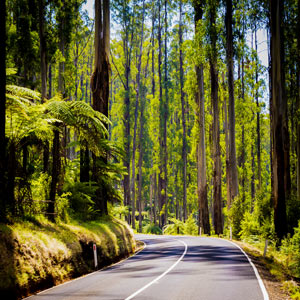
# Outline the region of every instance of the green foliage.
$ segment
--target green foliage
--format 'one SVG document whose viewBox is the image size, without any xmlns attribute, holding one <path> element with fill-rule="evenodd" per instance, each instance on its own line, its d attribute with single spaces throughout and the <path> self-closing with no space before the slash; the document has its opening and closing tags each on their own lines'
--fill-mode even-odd
<svg viewBox="0 0 300 300">
<path fill-rule="evenodd" d="M 128 206 L 120 205 L 111 205 L 110 203 L 109 208 L 110 214 L 115 217 L 122 219 L 127 215 L 128 215 L 129 211 L 129 207 Z"/>
<path fill-rule="evenodd" d="M 155 234 L 160 235 L 162 234 L 162 230 L 161 229 L 158 225 L 152 223 L 150 224 L 150 223 L 144 226 L 143 227 L 143 233 L 148 234 Z"/>
<path fill-rule="evenodd" d="M 233 202 L 229 211 L 228 212 L 229 223 L 232 228 L 232 234 L 234 238 L 238 239 L 241 231 L 241 223 L 243 219 L 243 215 L 241 199 L 240 197 L 236 197 Z"/>
<path fill-rule="evenodd" d="M 184 235 L 184 234 L 189 235 L 197 235 L 198 233 L 198 228 L 196 224 L 195 220 L 192 214 L 191 214 L 185 223 L 175 218 L 169 218 L 169 220 L 170 224 L 165 225 L 163 231 L 164 234 L 175 235 L 181 234 Z"/>
<path fill-rule="evenodd" d="M 241 222 L 241 230 L 239 234 L 242 240 L 250 236 L 257 235 L 261 234 L 260 233 L 260 225 L 255 216 L 249 212 L 246 212 L 242 221 Z"/>
<path fill-rule="evenodd" d="M 95 208 L 95 204 L 92 199 L 95 197 L 95 193 L 97 189 L 97 185 L 94 183 L 87 183 L 75 182 L 71 184 L 66 184 L 64 187 L 64 191 L 66 191 L 70 205 L 71 213 L 81 220 L 90 220 L 95 219 L 98 215 L 99 211 Z"/>
<path fill-rule="evenodd" d="M 169 220 L 170 224 L 165 225 L 164 229 L 163 227 L 163 232 L 164 234 L 173 235 L 184 234 L 184 223 L 181 221 L 175 218 L 170 218 Z"/>
<path fill-rule="evenodd" d="M 198 235 L 198 227 L 195 220 L 193 216 L 193 214 L 191 214 L 186 221 L 184 228 L 184 234 L 191 235 Z"/>
<path fill-rule="evenodd" d="M 300 221 L 298 225 L 299 226 L 294 229 L 295 233 L 292 237 L 288 237 L 282 241 L 282 244 L 281 249 L 285 254 L 287 256 L 286 260 L 286 264 L 287 268 L 291 271 L 292 275 L 297 277 L 300 278 Z"/>
</svg>

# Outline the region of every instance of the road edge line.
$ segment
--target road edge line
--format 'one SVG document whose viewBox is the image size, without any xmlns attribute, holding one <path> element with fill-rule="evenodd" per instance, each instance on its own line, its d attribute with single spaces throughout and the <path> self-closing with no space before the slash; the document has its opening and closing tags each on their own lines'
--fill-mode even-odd
<svg viewBox="0 0 300 300">
<path fill-rule="evenodd" d="M 144 247 L 138 251 L 134 253 L 134 254 L 115 263 L 104 267 L 98 270 L 94 271 L 90 273 L 85 274 L 79 277 L 69 280 L 57 285 L 55 285 L 47 289 L 43 290 L 39 292 L 29 296 L 25 298 L 23 298 L 23 300 L 27 300 L 34 297 L 35 296 L 39 295 L 51 290 L 59 287 L 76 281 L 90 276 L 97 273 L 101 272 L 110 268 L 114 266 L 122 263 L 137 255 L 147 247 L 147 245 L 146 243 L 142 241 L 144 243 Z"/>
<path fill-rule="evenodd" d="M 147 289 L 149 287 L 154 283 L 161 279 L 162 278 L 173 269 L 174 269 L 177 264 L 181 261 L 186 254 L 187 252 L 188 246 L 184 241 L 177 239 L 173 239 L 181 243 L 185 246 L 185 249 L 183 253 L 180 258 L 163 273 L 159 276 L 141 288 L 135 292 L 125 299 L 125 300 L 129 300 L 132 299 L 143 291 Z"/>
<path fill-rule="evenodd" d="M 245 256 L 248 260 L 253 269 L 257 279 L 263 295 L 264 299 L 265 300 L 269 300 L 269 296 L 265 286 L 261 277 L 256 267 L 250 258 L 244 250 L 238 245 L 231 241 L 223 239 L 224 240 L 232 244 L 238 248 Z"/>
</svg>

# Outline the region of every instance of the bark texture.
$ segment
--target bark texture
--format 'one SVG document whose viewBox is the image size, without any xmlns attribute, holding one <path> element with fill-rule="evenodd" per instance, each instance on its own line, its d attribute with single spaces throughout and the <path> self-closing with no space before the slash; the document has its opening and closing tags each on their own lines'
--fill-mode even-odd
<svg viewBox="0 0 300 300">
<path fill-rule="evenodd" d="M 0 48 L 0 222 L 6 220 L 6 186 L 5 182 L 6 164 L 6 150 L 5 127 L 5 118 L 6 98 L 5 94 L 6 90 L 6 1 L 0 1 L 0 41 L 1 39 Z"/>
<path fill-rule="evenodd" d="M 238 178 L 237 165 L 236 154 L 235 131 L 235 111 L 234 88 L 234 79 L 233 56 L 233 45 L 232 22 L 232 0 L 226 0 L 226 14 L 225 18 L 226 34 L 226 49 L 228 84 L 229 99 L 228 108 L 228 121 L 229 143 L 229 162 L 228 160 L 229 182 L 227 183 L 229 186 L 229 191 L 230 194 L 228 198 L 230 203 L 226 203 L 229 209 L 234 199 L 238 194 Z"/>
<path fill-rule="evenodd" d="M 95 56 L 94 71 L 91 78 L 91 85 L 93 100 L 93 108 L 108 117 L 109 89 L 110 63 L 109 64 L 110 42 L 110 0 L 95 0 Z M 107 161 L 107 155 L 102 156 L 104 157 L 96 158 L 94 162 L 94 176 L 99 186 L 96 192 L 96 203 L 98 203 L 101 214 L 108 214 L 107 205 L 107 201 L 108 195 L 104 184 L 102 184 L 100 170 L 96 163 L 98 159 L 103 161 L 105 164 Z"/>
<path fill-rule="evenodd" d="M 278 0 L 272 0 L 270 3 L 270 18 L 271 40 L 271 63 L 272 67 L 271 72 L 272 103 L 271 108 L 272 124 L 271 122 L 272 142 L 273 146 L 272 151 L 273 187 L 274 213 L 275 232 L 280 240 L 285 236 L 287 230 L 286 205 L 286 173 L 284 139 L 284 135 L 288 133 L 287 128 L 285 128 L 287 103 L 283 92 L 284 88 L 283 73 L 283 41 L 282 37 L 283 33 L 282 27 L 283 7 L 282 1 Z"/>
<path fill-rule="evenodd" d="M 203 67 L 202 63 L 198 66 L 196 66 L 197 86 L 198 90 L 196 94 L 196 99 L 198 111 L 197 117 L 197 121 L 199 124 L 199 139 L 197 147 L 197 181 L 198 205 L 199 209 L 198 213 L 199 221 L 199 233 L 200 231 L 200 227 L 203 228 L 205 234 L 210 234 L 210 227 L 207 194 L 206 162 L 205 139 L 205 113 L 204 82 Z M 202 19 L 203 13 L 203 7 L 206 1 L 194 1 L 195 19 L 195 31 L 197 36 L 199 23 Z"/>
</svg>

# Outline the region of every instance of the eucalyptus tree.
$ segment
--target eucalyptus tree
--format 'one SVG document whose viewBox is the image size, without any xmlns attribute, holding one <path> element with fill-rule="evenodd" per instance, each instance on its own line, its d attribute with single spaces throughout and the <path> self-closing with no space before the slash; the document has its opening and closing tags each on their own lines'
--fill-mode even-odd
<svg viewBox="0 0 300 300">
<path fill-rule="evenodd" d="M 226 14 L 225 18 L 226 36 L 226 50 L 228 85 L 229 98 L 228 109 L 228 120 L 229 142 L 229 165 L 228 169 L 229 173 L 229 182 L 226 183 L 229 185 L 229 195 L 227 195 L 227 205 L 229 209 L 234 199 L 238 194 L 238 174 L 237 170 L 236 149 L 235 126 L 235 111 L 234 88 L 234 72 L 233 49 L 232 16 L 233 11 L 232 6 L 232 0 L 226 0 Z"/>
<path fill-rule="evenodd" d="M 183 32 L 182 15 L 183 13 L 182 8 L 182 4 L 183 6 L 182 0 L 180 0 L 179 5 L 179 29 L 178 33 L 179 35 L 179 49 L 180 71 L 180 96 L 181 100 L 182 118 L 183 137 L 182 142 L 182 149 L 183 171 L 183 203 L 184 217 L 184 221 L 186 220 L 187 216 L 186 206 L 187 198 L 187 177 L 187 153 L 186 120 L 186 109 L 185 98 L 186 96 L 183 90 L 184 86 L 184 82 L 183 59 Z"/>
<path fill-rule="evenodd" d="M 298 9 L 297 14 L 298 12 L 297 25 L 298 34 L 297 43 L 297 47 L 298 53 L 297 58 L 298 56 L 297 75 L 297 80 L 298 84 L 297 91 L 297 110 L 299 113 L 300 109 L 300 34 L 299 36 L 300 28 L 300 0 L 298 0 Z M 298 200 L 300 200 L 300 122 L 298 117 L 297 132 L 297 192 Z"/>
<path fill-rule="evenodd" d="M 199 140 L 197 144 L 197 182 L 198 204 L 199 230 L 203 228 L 205 234 L 210 234 L 210 227 L 208 206 L 207 191 L 206 157 L 205 134 L 205 106 L 204 89 L 204 85 L 203 62 L 201 61 L 196 65 L 197 89 L 195 98 L 197 105 L 197 121 L 199 125 Z M 203 51 L 202 38 L 200 35 L 201 30 L 201 26 L 203 26 L 203 22 L 202 20 L 205 1 L 200 1 L 194 0 L 193 4 L 195 12 L 195 29 L 196 45 L 198 46 L 196 49 L 197 52 Z"/>
<path fill-rule="evenodd" d="M 216 21 L 219 2 L 217 1 L 209 1 L 208 16 L 209 20 L 208 31 L 210 41 L 209 54 L 210 75 L 211 79 L 211 98 L 213 110 L 212 139 L 213 137 L 213 158 L 214 162 L 213 173 L 213 193 L 214 201 L 213 205 L 214 221 L 214 228 L 216 234 L 223 234 L 222 213 L 222 206 L 221 183 L 221 160 L 220 137 L 219 97 L 218 94 L 219 87 L 218 78 L 218 67 L 217 65 L 218 61 L 217 38 L 218 34 L 217 33 Z"/>
<path fill-rule="evenodd" d="M 101 112 L 104 116 L 108 117 L 109 89 L 110 67 L 109 57 L 110 55 L 110 0 L 95 0 L 95 55 L 94 70 L 91 79 L 91 86 L 93 98 L 93 107 L 95 111 Z M 96 192 L 96 198 L 95 200 L 99 205 L 100 212 L 105 215 L 108 215 L 107 205 L 108 197 L 106 188 L 102 180 L 99 167 L 100 159 L 104 165 L 107 164 L 107 154 L 105 154 L 98 160 L 94 155 L 93 168 L 93 177 L 99 186 Z"/>
<path fill-rule="evenodd" d="M 269 1 L 270 9 L 270 21 L 271 43 L 270 47 L 271 57 L 271 84 L 272 98 L 271 110 L 272 120 L 271 124 L 272 136 L 272 141 L 273 145 L 272 150 L 273 189 L 274 209 L 274 216 L 275 232 L 281 240 L 287 232 L 286 201 L 286 171 L 284 147 L 284 135 L 288 134 L 288 128 L 286 128 L 286 114 L 287 104 L 284 93 L 283 68 L 284 51 L 282 22 L 284 5 L 282 1 L 276 0 Z"/>
<path fill-rule="evenodd" d="M 0 40 L 2 41 L 0 47 L 0 222 L 5 221 L 6 217 L 6 195 L 5 181 L 6 159 L 6 143 L 5 134 L 6 112 L 6 97 L 5 93 L 6 89 L 6 1 L 1 1 L 0 6 Z"/>
</svg>

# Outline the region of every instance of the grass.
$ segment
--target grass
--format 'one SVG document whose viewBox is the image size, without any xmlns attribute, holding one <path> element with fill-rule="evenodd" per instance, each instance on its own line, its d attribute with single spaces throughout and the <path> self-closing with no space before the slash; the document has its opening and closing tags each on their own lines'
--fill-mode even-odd
<svg viewBox="0 0 300 300">
<path fill-rule="evenodd" d="M 300 293 L 299 278 L 294 277 L 289 265 L 289 257 L 282 251 L 276 247 L 275 243 L 269 242 L 266 255 L 265 257 L 263 256 L 265 244 L 265 241 L 256 237 L 250 237 L 241 241 L 233 241 L 240 245 L 246 252 L 253 256 L 257 258 L 268 268 L 269 272 L 277 278 L 282 284 L 283 289 L 289 294 L 292 299 L 296 300 L 300 300 Z"/>
<path fill-rule="evenodd" d="M 30 294 L 30 293 L 59 283 L 71 278 L 79 276 L 93 270 L 93 255 L 92 246 L 94 242 L 97 246 L 98 260 L 100 266 L 107 265 L 134 252 L 136 247 L 132 232 L 128 226 L 123 222 L 117 219 L 110 217 L 103 218 L 96 221 L 88 222 L 80 222 L 72 219 L 68 224 L 64 223 L 55 224 L 42 217 L 38 217 L 20 221 L 10 225 L 0 224 L 0 299 L 15 299 Z"/>
</svg>

